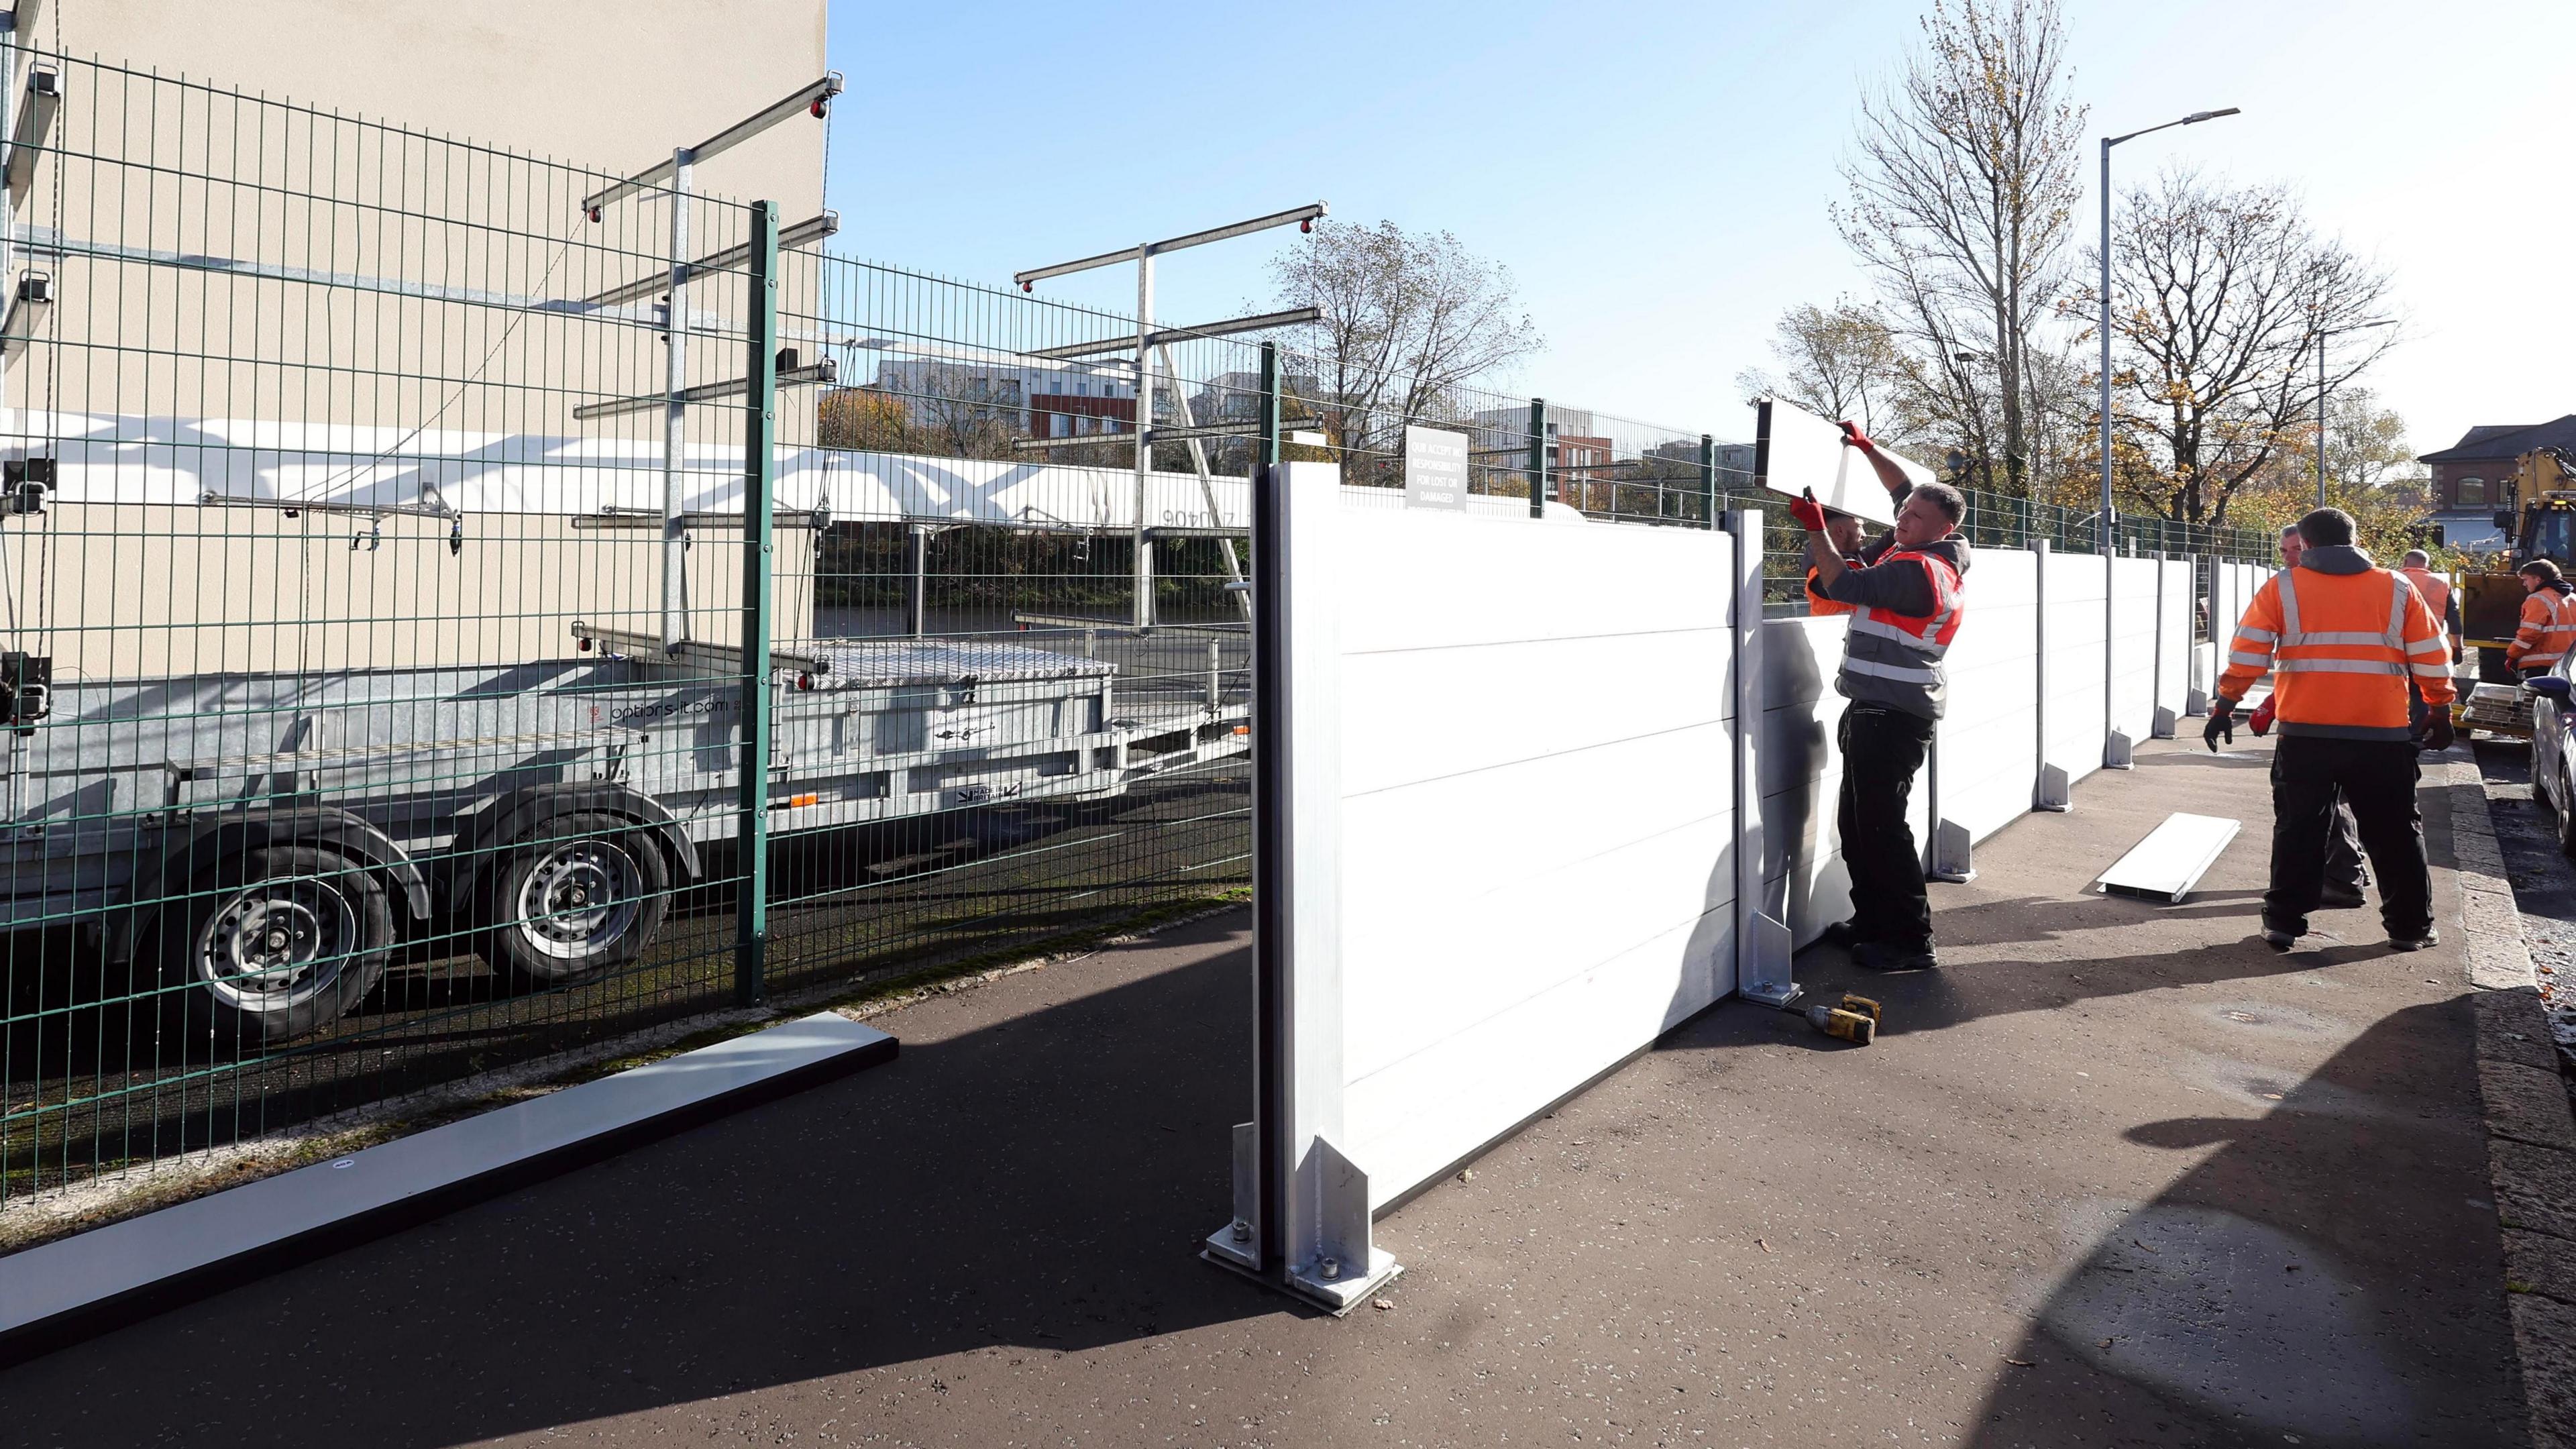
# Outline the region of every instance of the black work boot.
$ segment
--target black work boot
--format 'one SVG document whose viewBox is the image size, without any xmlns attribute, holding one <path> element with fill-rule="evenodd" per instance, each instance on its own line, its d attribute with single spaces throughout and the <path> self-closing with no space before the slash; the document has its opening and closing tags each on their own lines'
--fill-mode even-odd
<svg viewBox="0 0 2576 1449">
<path fill-rule="evenodd" d="M 1908 946 L 1868 940 L 1853 947 L 1851 955 L 1855 964 L 1871 970 L 1892 971 L 1935 969 L 1939 963 L 1930 944 Z"/>
</svg>

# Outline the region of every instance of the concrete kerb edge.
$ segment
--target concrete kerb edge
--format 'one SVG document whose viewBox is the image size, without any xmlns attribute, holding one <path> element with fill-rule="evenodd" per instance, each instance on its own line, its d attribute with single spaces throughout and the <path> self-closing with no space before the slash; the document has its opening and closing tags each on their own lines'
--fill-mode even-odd
<svg viewBox="0 0 2576 1449">
<path fill-rule="evenodd" d="M 2439 767 L 2451 795 L 2451 819 L 2469 982 L 2474 991 L 2476 1065 L 2489 1135 L 2490 1183 L 2506 1249 L 2500 1267 L 2522 1381 L 2529 1434 L 2535 1449 L 2576 1449 L 2576 1218 L 2558 1205 L 2558 1189 L 2576 1178 L 2576 1114 L 2571 1111 L 2519 914 L 2504 867 L 2482 775 L 2473 761 L 2451 761 Z"/>
</svg>

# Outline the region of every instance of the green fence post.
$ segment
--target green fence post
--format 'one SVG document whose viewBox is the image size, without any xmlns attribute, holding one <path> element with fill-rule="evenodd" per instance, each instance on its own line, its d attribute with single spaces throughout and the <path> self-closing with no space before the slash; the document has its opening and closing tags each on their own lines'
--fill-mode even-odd
<svg viewBox="0 0 2576 1449">
<path fill-rule="evenodd" d="M 1529 404 L 1529 502 L 1530 518 L 1537 519 L 1543 517 L 1543 508 L 1547 492 L 1547 467 L 1544 399 L 1532 398 Z"/>
<path fill-rule="evenodd" d="M 768 931 L 768 804 L 771 746 L 771 607 L 774 557 L 773 540 L 778 315 L 777 272 L 777 210 L 774 203 L 760 201 L 751 210 L 749 339 L 746 378 L 741 728 L 740 732 L 738 857 L 744 870 L 737 903 L 735 998 L 738 1005 L 756 1005 L 765 998 L 765 954 Z"/>
<path fill-rule="evenodd" d="M 1699 456 L 1700 486 L 1704 525 L 1711 529 L 1717 528 L 1719 523 L 1716 506 L 1717 490 L 1717 473 L 1715 443 L 1712 436 L 1704 434 L 1700 437 Z"/>
</svg>

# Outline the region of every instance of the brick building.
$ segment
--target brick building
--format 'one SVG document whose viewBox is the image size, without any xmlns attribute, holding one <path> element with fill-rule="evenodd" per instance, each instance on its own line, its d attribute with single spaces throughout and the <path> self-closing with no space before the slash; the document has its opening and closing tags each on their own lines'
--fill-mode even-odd
<svg viewBox="0 0 2576 1449">
<path fill-rule="evenodd" d="M 2484 425 L 2470 428 L 2455 445 L 2417 458 L 2431 469 L 2430 500 L 2435 510 L 2489 511 L 2514 508 L 2518 502 L 2511 494 L 2516 458 L 2537 448 L 2550 445 L 2576 452 L 2576 413 L 2546 423 L 2534 425 Z"/>
</svg>

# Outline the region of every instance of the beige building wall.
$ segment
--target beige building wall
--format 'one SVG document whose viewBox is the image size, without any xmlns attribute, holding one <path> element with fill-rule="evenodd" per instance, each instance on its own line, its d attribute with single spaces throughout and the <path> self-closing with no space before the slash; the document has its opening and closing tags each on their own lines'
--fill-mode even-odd
<svg viewBox="0 0 2576 1449">
<path fill-rule="evenodd" d="M 826 72 L 825 0 L 107 0 L 52 0 L 39 20 L 38 48 L 102 60 L 352 114 L 624 174 L 640 170 Z M 705 165 L 700 188 L 744 200 L 773 199 L 791 222 L 821 209 L 823 134 L 821 124 L 785 125 Z"/>
<path fill-rule="evenodd" d="M 659 268 L 670 218 L 659 200 L 631 201 L 588 223 L 577 201 L 608 178 L 637 171 L 824 74 L 824 0 L 372 0 L 55 0 L 30 43 L 63 56 L 64 114 L 19 219 L 72 240 L 74 254 L 17 261 L 53 272 L 57 301 L 45 332 L 9 366 L 9 456 L 46 455 L 51 414 L 115 416 L 125 437 L 198 418 L 333 427 L 613 439 L 658 446 L 660 412 L 579 421 L 579 403 L 660 391 L 665 363 L 648 296 L 622 316 L 563 315 L 457 301 L 458 292 L 577 299 Z M 443 520 L 384 518 L 382 547 L 351 549 L 367 520 L 343 514 L 164 505 L 133 472 L 84 468 L 42 519 L 3 522 L 19 647 L 53 653 L 63 679 L 238 671 L 507 664 L 568 654 L 572 619 L 658 631 L 659 540 L 650 532 L 574 530 L 561 512 L 469 516 L 465 553 L 450 557 Z M 699 167 L 700 195 L 776 201 L 789 224 L 821 209 L 824 124 L 797 116 Z M 692 630 L 702 640 L 736 637 L 740 550 L 727 530 L 711 530 L 689 554 Z M 716 330 L 690 342 L 692 384 L 741 376 L 744 281 L 736 275 L 702 282 L 691 304 Z M 810 535 L 781 532 L 778 637 L 810 632 Z M 370 282 L 330 283 L 97 254 L 100 248 L 217 258 Z M 741 443 L 737 405 L 691 408 L 687 435 L 695 450 Z M 697 206 L 695 255 L 746 239 L 739 207 Z M 812 399 L 785 398 L 789 440 Z M 351 477 L 386 460 L 351 453 Z"/>
</svg>

